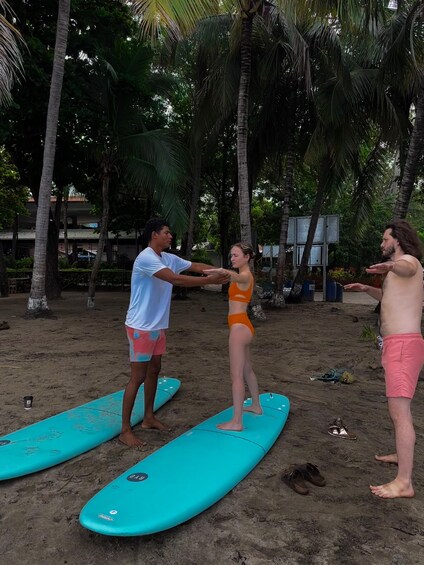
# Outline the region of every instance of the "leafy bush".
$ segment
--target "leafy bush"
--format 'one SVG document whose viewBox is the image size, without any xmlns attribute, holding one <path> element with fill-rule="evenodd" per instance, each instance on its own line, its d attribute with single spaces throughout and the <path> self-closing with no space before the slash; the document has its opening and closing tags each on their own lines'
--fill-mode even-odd
<svg viewBox="0 0 424 565">
<path fill-rule="evenodd" d="M 68 258 L 64 257 L 60 257 L 58 260 L 58 263 L 59 269 L 68 269 L 69 267 L 69 262 Z"/>
<path fill-rule="evenodd" d="M 32 269 L 33 265 L 33 258 L 29 257 L 27 257 L 19 259 L 14 259 L 13 257 L 9 256 L 5 256 L 5 259 L 6 267 L 10 269 Z"/>
<path fill-rule="evenodd" d="M 204 263 L 209 265 L 213 265 L 213 264 L 207 251 L 199 249 L 199 250 L 194 251 L 191 258 L 191 261 L 194 262 Z"/>
<path fill-rule="evenodd" d="M 328 271 L 328 278 L 332 279 L 333 281 L 338 282 L 342 284 L 347 284 L 350 282 L 355 282 L 356 278 L 355 274 L 350 271 L 346 270 L 342 268 L 333 268 Z"/>
<path fill-rule="evenodd" d="M 7 275 L 9 278 L 13 278 L 26 277 L 31 278 L 32 276 L 32 269 L 25 269 L 7 268 Z"/>
<path fill-rule="evenodd" d="M 101 269 L 98 274 L 96 285 L 97 287 L 110 288 L 122 287 L 130 285 L 131 277 L 131 271 L 119 269 Z M 87 287 L 88 285 L 91 273 L 91 269 L 70 268 L 71 269 L 61 269 L 60 272 L 62 279 L 62 288 L 77 287 Z"/>
<path fill-rule="evenodd" d="M 15 268 L 20 269 L 31 269 L 33 266 L 33 258 L 29 257 L 26 257 L 21 259 L 17 259 L 15 262 Z"/>
</svg>

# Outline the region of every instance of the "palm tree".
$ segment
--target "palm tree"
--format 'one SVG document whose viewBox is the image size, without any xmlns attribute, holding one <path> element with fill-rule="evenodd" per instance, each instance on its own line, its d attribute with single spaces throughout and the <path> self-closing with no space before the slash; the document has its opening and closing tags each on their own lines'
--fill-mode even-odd
<svg viewBox="0 0 424 565">
<path fill-rule="evenodd" d="M 141 27 L 144 34 L 156 39 L 163 29 L 174 39 L 192 32 L 198 21 L 204 18 L 221 13 L 229 13 L 239 17 L 238 22 L 241 22 L 240 39 L 240 48 L 241 60 L 237 112 L 237 152 L 240 224 L 241 240 L 252 242 L 250 212 L 249 176 L 248 165 L 248 130 L 249 108 L 249 91 L 251 76 L 252 42 L 252 30 L 254 18 L 257 14 L 262 13 L 267 3 L 263 0 L 227 0 L 222 2 L 210 0 L 177 0 L 171 3 L 162 0 L 152 3 L 148 0 L 133 0 L 132 3 L 136 14 L 141 17 Z"/>
<path fill-rule="evenodd" d="M 0 106 L 10 103 L 11 98 L 10 93 L 15 80 L 22 71 L 22 61 L 19 44 L 23 42 L 21 35 L 18 31 L 7 19 L 13 16 L 13 12 L 6 0 L 0 0 L 0 9 L 3 13 L 0 14 Z"/>
<path fill-rule="evenodd" d="M 158 92 L 158 88 L 153 88 L 149 83 L 151 56 L 150 52 L 146 47 L 124 43 L 116 46 L 113 61 L 104 63 L 104 76 L 100 79 L 103 87 L 99 94 L 100 108 L 107 117 L 105 129 L 101 136 L 104 141 L 97 152 L 100 156 L 100 166 L 102 185 L 102 212 L 98 247 L 89 282 L 87 307 L 94 307 L 95 288 L 103 251 L 108 235 L 109 214 L 111 189 L 120 181 L 120 186 L 131 187 L 132 193 L 143 193 L 152 198 L 161 214 L 168 219 L 177 230 L 181 231 L 187 220 L 186 213 L 178 192 L 178 187 L 182 182 L 185 172 L 183 151 L 180 144 L 169 131 L 159 129 L 148 131 L 143 122 L 141 100 L 149 88 Z"/>
<path fill-rule="evenodd" d="M 408 147 L 403 166 L 402 174 L 394 211 L 394 218 L 405 218 L 407 214 L 410 200 L 414 189 L 420 160 L 424 151 L 424 43 L 423 39 L 424 25 L 424 3 L 420 0 L 399 3 L 397 12 L 393 17 L 388 27 L 381 35 L 381 42 L 385 52 L 382 58 L 382 71 L 388 79 L 389 88 L 393 91 L 398 91 L 401 97 L 405 99 L 407 107 L 413 107 L 415 117 L 410 133 Z"/>
<path fill-rule="evenodd" d="M 47 243 L 48 226 L 50 213 L 50 204 L 55 154 L 57 129 L 63 80 L 65 59 L 67 46 L 70 9 L 70 0 L 59 0 L 56 36 L 50 92 L 46 123 L 46 132 L 44 146 L 43 163 L 37 207 L 36 226 L 36 238 L 35 242 L 33 275 L 30 294 L 27 307 L 27 316 L 42 316 L 49 315 L 49 309 L 45 292 Z"/>
</svg>

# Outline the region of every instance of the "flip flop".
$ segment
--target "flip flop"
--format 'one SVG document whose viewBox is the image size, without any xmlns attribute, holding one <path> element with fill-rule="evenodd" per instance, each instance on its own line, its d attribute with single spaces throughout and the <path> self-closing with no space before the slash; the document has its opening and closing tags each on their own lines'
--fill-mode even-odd
<svg viewBox="0 0 424 565">
<path fill-rule="evenodd" d="M 340 417 L 338 418 L 329 426 L 328 431 L 329 435 L 340 438 L 352 440 L 356 440 L 357 436 L 355 433 L 349 432 L 347 428 L 344 424 Z"/>
<path fill-rule="evenodd" d="M 303 479 L 310 482 L 315 485 L 320 487 L 326 485 L 326 480 L 321 474 L 317 466 L 311 463 L 305 463 L 307 464 L 296 466 L 297 470 L 301 473 Z"/>
<path fill-rule="evenodd" d="M 305 484 L 301 472 L 297 468 L 291 467 L 284 471 L 281 480 L 291 488 L 298 494 L 305 495 L 309 494 L 309 490 Z"/>
</svg>

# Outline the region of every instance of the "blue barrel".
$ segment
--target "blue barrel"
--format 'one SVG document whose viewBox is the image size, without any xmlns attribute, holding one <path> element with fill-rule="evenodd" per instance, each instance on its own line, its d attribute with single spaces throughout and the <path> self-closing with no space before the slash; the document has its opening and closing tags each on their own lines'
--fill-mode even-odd
<svg viewBox="0 0 424 565">
<path fill-rule="evenodd" d="M 341 283 L 336 283 L 336 297 L 335 301 L 338 302 L 343 302 L 343 285 L 339 284 Z"/>
<path fill-rule="evenodd" d="M 305 280 L 302 286 L 302 288 L 301 297 L 306 301 L 314 301 L 315 284 L 311 281 Z"/>
<path fill-rule="evenodd" d="M 326 283 L 326 301 L 331 302 L 335 302 L 336 300 L 336 282 L 331 280 L 327 280 Z"/>
</svg>

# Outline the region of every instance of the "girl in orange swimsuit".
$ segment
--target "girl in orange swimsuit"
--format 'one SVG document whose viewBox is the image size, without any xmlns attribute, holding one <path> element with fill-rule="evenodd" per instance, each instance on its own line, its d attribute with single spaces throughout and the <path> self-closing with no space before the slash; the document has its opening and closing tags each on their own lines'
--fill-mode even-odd
<svg viewBox="0 0 424 565">
<path fill-rule="evenodd" d="M 254 329 L 247 315 L 247 308 L 253 292 L 254 280 L 249 267 L 249 262 L 254 256 L 251 246 L 243 243 L 237 243 L 231 247 L 230 258 L 232 265 L 239 272 L 223 269 L 207 269 L 205 273 L 229 274 L 231 278 L 231 283 L 229 289 L 229 305 L 228 324 L 230 329 L 229 340 L 229 350 L 233 403 L 234 409 L 233 416 L 230 421 L 219 424 L 218 428 L 240 432 L 243 428 L 243 410 L 252 412 L 259 415 L 263 413 L 260 405 L 257 379 L 250 362 L 250 346 L 254 333 Z M 245 383 L 246 381 L 252 400 L 252 405 L 244 407 L 245 391 Z"/>
</svg>

